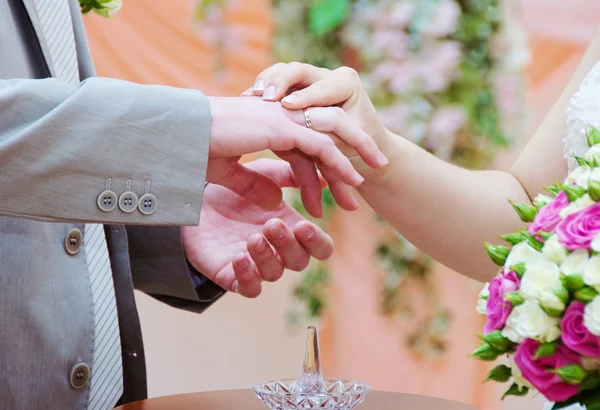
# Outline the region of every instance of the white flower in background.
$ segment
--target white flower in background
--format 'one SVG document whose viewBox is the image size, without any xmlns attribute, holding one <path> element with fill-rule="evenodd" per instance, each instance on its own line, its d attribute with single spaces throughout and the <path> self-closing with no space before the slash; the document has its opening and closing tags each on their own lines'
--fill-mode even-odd
<svg viewBox="0 0 600 410">
<path fill-rule="evenodd" d="M 560 270 L 563 274 L 567 275 L 583 274 L 586 267 L 590 258 L 587 250 L 583 249 L 579 249 L 571 253 L 564 261 L 560 266 Z"/>
<path fill-rule="evenodd" d="M 600 256 L 597 255 L 590 258 L 582 274 L 582 278 L 585 284 L 593 287 L 600 290 Z"/>
<path fill-rule="evenodd" d="M 489 296 L 489 283 L 485 283 L 485 285 L 481 292 L 479 293 L 477 305 L 476 309 L 479 314 L 486 315 L 487 313 L 487 300 Z"/>
<path fill-rule="evenodd" d="M 515 343 L 520 343 L 525 339 L 530 338 L 545 343 L 555 341 L 560 337 L 561 333 L 559 326 L 560 319 L 551 317 L 545 313 L 537 301 L 529 299 L 522 304 L 515 307 L 512 311 L 507 320 L 505 328 L 502 331 L 502 335 Z"/>
<path fill-rule="evenodd" d="M 595 203 L 587 193 L 574 202 L 570 204 L 562 210 L 561 210 L 559 214 L 561 218 L 565 218 L 569 215 L 578 211 L 594 204 Z"/>
<path fill-rule="evenodd" d="M 571 184 L 574 182 L 579 186 L 583 187 L 583 188 L 587 189 L 589 181 L 591 176 L 591 172 L 590 168 L 580 166 L 575 169 L 571 171 L 565 181 L 565 184 Z"/>
<path fill-rule="evenodd" d="M 600 296 L 596 296 L 593 300 L 586 305 L 584 311 L 584 326 L 593 334 L 600 337 Z"/>
<path fill-rule="evenodd" d="M 597 251 L 595 252 L 600 252 L 600 234 L 599 234 L 592 240 L 591 245 L 592 250 Z"/>
<path fill-rule="evenodd" d="M 555 293 L 565 290 L 564 285 L 560 277 L 560 270 L 556 264 L 544 258 L 540 258 L 526 264 L 525 274 L 521 280 L 521 284 L 520 291 L 528 298 L 537 300 L 544 307 L 560 311 L 564 310 L 565 306 L 564 301 L 559 298 Z"/>
<path fill-rule="evenodd" d="M 505 263 L 505 268 L 508 269 L 513 266 L 523 263 L 528 263 L 537 259 L 543 259 L 543 255 L 532 247 L 526 242 L 521 242 L 513 247 L 508 256 Z"/>
<path fill-rule="evenodd" d="M 590 175 L 590 179 L 591 181 L 600 182 L 600 168 L 593 168 L 591 171 Z"/>
<path fill-rule="evenodd" d="M 584 159 L 590 162 L 591 163 L 596 163 L 600 164 L 600 144 L 596 144 L 589 149 L 584 156 Z"/>
<path fill-rule="evenodd" d="M 520 369 L 514 360 L 514 355 L 508 355 L 507 365 L 512 371 L 512 375 L 513 381 L 520 387 L 518 388 L 526 387 L 533 390 L 533 386 L 523 377 Z"/>
<path fill-rule="evenodd" d="M 106 17 L 112 16 L 119 11 L 122 6 L 122 0 L 96 0 L 100 7 L 92 6 L 91 10 L 100 15 Z"/>
<path fill-rule="evenodd" d="M 561 244 L 557 235 L 553 235 L 546 240 L 542 249 L 543 255 L 551 261 L 555 263 L 561 265 L 568 255 L 568 250 Z"/>
</svg>

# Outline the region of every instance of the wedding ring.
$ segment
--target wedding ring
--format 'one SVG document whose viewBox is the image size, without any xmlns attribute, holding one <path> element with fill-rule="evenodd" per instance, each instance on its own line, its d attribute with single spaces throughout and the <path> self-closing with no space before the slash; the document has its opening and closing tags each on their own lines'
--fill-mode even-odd
<svg viewBox="0 0 600 410">
<path fill-rule="evenodd" d="M 312 129 L 312 123 L 310 115 L 308 109 L 303 109 L 305 119 L 306 127 L 310 129 Z"/>
</svg>

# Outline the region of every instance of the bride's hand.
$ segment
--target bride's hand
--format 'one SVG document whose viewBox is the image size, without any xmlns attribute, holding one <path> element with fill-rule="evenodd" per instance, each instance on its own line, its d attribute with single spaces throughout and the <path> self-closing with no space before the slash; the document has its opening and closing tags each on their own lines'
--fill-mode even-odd
<svg viewBox="0 0 600 410">
<path fill-rule="evenodd" d="M 360 77 L 354 69 L 347 67 L 343 67 L 333 70 L 317 67 L 307 64 L 293 62 L 288 64 L 278 63 L 266 69 L 257 77 L 254 87 L 247 90 L 243 95 L 262 96 L 263 100 L 280 101 L 284 107 L 293 110 L 314 107 L 340 106 L 350 117 L 357 121 L 360 127 L 373 138 L 380 149 L 385 145 L 388 139 L 388 132 L 381 122 L 373 105 L 362 85 Z M 340 141 L 336 140 L 336 144 L 347 154 L 356 166 L 360 166 L 359 172 L 368 171 L 365 163 L 361 164 L 360 158 Z"/>
</svg>

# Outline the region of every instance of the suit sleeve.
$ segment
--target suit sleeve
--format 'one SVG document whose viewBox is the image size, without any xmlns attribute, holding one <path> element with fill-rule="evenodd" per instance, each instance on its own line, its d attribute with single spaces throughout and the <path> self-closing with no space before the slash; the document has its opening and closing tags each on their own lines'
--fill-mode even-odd
<svg viewBox="0 0 600 410">
<path fill-rule="evenodd" d="M 170 226 L 194 225 L 198 223 L 204 186 L 210 138 L 210 107 L 206 96 L 199 91 L 163 86 L 141 85 L 119 80 L 94 77 L 72 86 L 54 78 L 34 80 L 0 80 L 0 215 L 59 222 L 95 222 L 107 224 Z M 126 191 L 133 192 L 134 196 L 122 196 Z"/>
<path fill-rule="evenodd" d="M 185 255 L 181 237 L 181 229 L 177 227 L 158 227 L 130 226 L 126 228 L 133 282 L 135 288 L 161 301 L 174 307 L 198 313 L 202 312 L 227 292 L 222 288 L 205 278 L 188 263 Z"/>
</svg>

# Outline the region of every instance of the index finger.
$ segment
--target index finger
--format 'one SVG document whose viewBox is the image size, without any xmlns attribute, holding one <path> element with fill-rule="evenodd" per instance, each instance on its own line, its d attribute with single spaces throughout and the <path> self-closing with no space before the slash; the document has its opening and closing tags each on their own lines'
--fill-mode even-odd
<svg viewBox="0 0 600 410">
<path fill-rule="evenodd" d="M 280 101 L 288 92 L 291 88 L 305 88 L 327 77 L 331 72 L 330 70 L 302 63 L 294 62 L 287 64 L 277 64 L 263 71 L 257 78 L 257 82 L 263 85 L 265 89 L 254 89 L 254 95 L 261 95 L 265 100 L 272 101 Z"/>
</svg>

